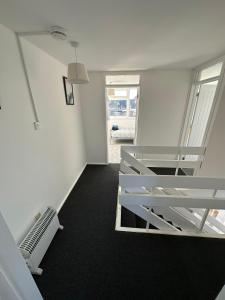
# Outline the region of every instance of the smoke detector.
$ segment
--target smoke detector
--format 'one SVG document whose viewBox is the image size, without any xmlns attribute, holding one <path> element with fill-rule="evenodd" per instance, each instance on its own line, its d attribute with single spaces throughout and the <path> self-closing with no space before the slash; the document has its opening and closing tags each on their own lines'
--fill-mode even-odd
<svg viewBox="0 0 225 300">
<path fill-rule="evenodd" d="M 67 38 L 66 30 L 63 28 L 59 26 L 52 26 L 49 31 L 50 35 L 54 38 L 60 40 L 66 40 Z"/>
</svg>

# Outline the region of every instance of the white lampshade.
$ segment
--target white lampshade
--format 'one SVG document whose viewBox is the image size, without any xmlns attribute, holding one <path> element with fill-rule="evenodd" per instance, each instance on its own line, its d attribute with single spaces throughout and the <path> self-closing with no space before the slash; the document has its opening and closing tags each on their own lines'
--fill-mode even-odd
<svg viewBox="0 0 225 300">
<path fill-rule="evenodd" d="M 68 81 L 72 84 L 84 84 L 89 82 L 89 79 L 87 71 L 84 65 L 85 64 L 79 63 L 71 63 L 69 64 L 68 65 Z"/>
</svg>

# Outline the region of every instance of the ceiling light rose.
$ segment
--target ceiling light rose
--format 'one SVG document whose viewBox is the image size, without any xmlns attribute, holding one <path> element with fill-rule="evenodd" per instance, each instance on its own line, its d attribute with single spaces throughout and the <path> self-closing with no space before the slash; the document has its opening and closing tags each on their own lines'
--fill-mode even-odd
<svg viewBox="0 0 225 300">
<path fill-rule="evenodd" d="M 71 41 L 70 43 L 71 45 L 75 50 L 75 62 L 73 63 L 68 64 L 68 81 L 72 84 L 84 84 L 89 82 L 89 79 L 87 71 L 84 64 L 80 63 L 77 62 L 77 57 L 76 50 L 79 44 L 75 41 Z"/>
</svg>

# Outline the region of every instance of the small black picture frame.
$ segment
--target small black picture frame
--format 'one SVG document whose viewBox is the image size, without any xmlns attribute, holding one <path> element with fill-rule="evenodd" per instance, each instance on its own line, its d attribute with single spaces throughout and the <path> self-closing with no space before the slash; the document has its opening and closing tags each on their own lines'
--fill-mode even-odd
<svg viewBox="0 0 225 300">
<path fill-rule="evenodd" d="M 74 95 L 73 86 L 70 82 L 69 84 L 67 77 L 63 76 L 63 81 L 65 96 L 67 106 L 68 105 L 74 105 Z"/>
</svg>

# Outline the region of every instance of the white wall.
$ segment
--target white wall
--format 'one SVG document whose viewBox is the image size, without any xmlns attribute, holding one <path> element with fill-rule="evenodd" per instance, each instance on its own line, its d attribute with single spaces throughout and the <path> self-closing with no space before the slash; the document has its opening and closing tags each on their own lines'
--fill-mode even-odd
<svg viewBox="0 0 225 300">
<path fill-rule="evenodd" d="M 225 177 L 225 89 L 224 91 L 218 109 L 212 130 L 210 134 L 205 157 L 201 168 L 198 173 L 199 176 L 218 177 Z"/>
<path fill-rule="evenodd" d="M 177 145 L 179 142 L 181 128 L 191 81 L 192 72 L 189 70 L 150 70 L 133 73 L 141 75 L 139 115 L 138 128 L 138 144 L 147 145 Z M 107 145 L 106 140 L 106 128 L 105 97 L 105 72 L 92 72 L 90 75 L 90 84 L 82 86 L 80 89 L 84 124 L 87 147 L 87 157 L 89 163 L 102 163 L 106 162 Z"/>
<path fill-rule="evenodd" d="M 22 44 L 24 51 L 33 93 L 36 102 L 41 124 L 41 130 L 35 131 L 33 125 L 34 119 L 28 94 L 15 37 L 11 31 L 0 25 L 0 103 L 2 107 L 0 111 L 0 136 L 1 140 L 0 155 L 0 209 L 15 239 L 20 239 L 36 214 L 48 204 L 58 209 L 71 186 L 79 175 L 86 163 L 85 151 L 82 128 L 81 110 L 78 91 L 75 89 L 75 106 L 66 106 L 62 81 L 62 77 L 66 72 L 65 66 L 35 46 L 24 40 Z"/>
<path fill-rule="evenodd" d="M 189 70 L 154 70 L 143 72 L 141 76 L 140 97 L 137 144 L 142 145 L 149 145 L 170 146 L 178 145 L 186 107 L 188 93 L 191 83 L 191 78 L 192 72 Z"/>
<path fill-rule="evenodd" d="M 89 72 L 90 82 L 89 84 L 80 86 L 80 91 L 81 101 L 83 116 L 84 126 L 85 138 L 87 153 L 87 159 L 88 163 L 106 163 L 107 159 L 107 146 L 106 123 L 106 117 L 105 94 L 105 78 L 103 72 Z"/>
</svg>

